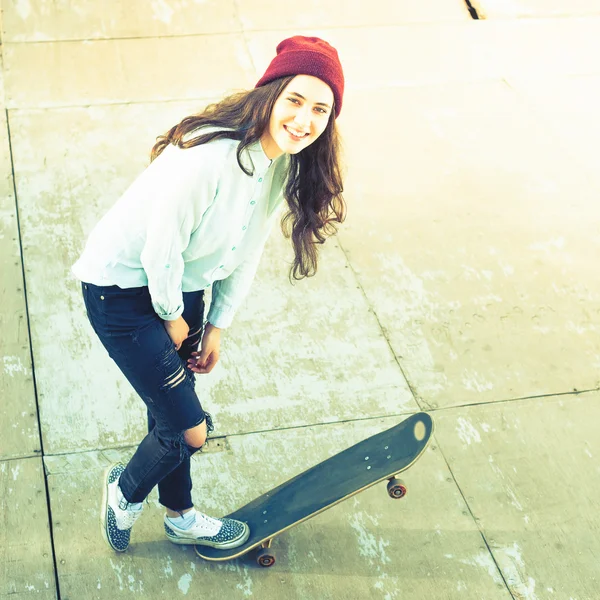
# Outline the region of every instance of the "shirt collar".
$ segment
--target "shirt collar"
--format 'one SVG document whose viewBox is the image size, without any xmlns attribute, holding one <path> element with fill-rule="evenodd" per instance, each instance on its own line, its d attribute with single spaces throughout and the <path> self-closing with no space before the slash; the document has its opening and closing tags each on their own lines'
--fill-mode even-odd
<svg viewBox="0 0 600 600">
<path fill-rule="evenodd" d="M 258 140 L 247 147 L 251 158 L 256 169 L 260 171 L 264 171 L 270 167 L 277 159 L 269 159 L 265 153 L 262 147 L 260 140 Z"/>
</svg>

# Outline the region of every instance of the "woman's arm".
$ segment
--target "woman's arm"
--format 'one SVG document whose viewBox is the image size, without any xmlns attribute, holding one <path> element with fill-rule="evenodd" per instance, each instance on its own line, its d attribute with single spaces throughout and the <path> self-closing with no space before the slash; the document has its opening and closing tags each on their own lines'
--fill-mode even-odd
<svg viewBox="0 0 600 600">
<path fill-rule="evenodd" d="M 251 286 L 256 274 L 264 248 L 266 240 L 261 243 L 259 248 L 254 251 L 225 279 L 214 282 L 212 289 L 212 300 L 207 319 L 209 323 L 221 329 L 229 327 L 236 312 L 249 292 Z"/>
<path fill-rule="evenodd" d="M 264 247 L 264 243 L 232 272 L 226 279 L 213 283 L 212 300 L 201 344 L 201 352 L 194 352 L 188 362 L 188 367 L 195 373 L 203 374 L 210 373 L 219 360 L 220 353 L 221 329 L 229 326 L 237 309 L 247 294 L 254 279 Z"/>
<path fill-rule="evenodd" d="M 165 321 L 176 321 L 183 311 L 182 281 L 184 269 L 183 253 L 189 244 L 191 234 L 199 225 L 203 215 L 215 198 L 222 161 L 221 153 L 216 152 L 207 145 L 186 149 L 168 146 L 163 152 L 148 168 L 148 179 L 145 183 L 147 195 L 145 240 L 140 259 L 146 274 L 154 311 Z"/>
</svg>

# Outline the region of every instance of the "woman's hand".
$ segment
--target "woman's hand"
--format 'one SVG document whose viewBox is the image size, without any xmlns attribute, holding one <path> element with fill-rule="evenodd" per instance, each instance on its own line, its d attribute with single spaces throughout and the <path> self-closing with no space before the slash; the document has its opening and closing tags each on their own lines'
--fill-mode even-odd
<svg viewBox="0 0 600 600">
<path fill-rule="evenodd" d="M 181 315 L 178 319 L 171 321 L 164 321 L 164 326 L 169 336 L 173 342 L 176 350 L 179 350 L 184 340 L 188 337 L 189 331 L 189 326 Z"/>
<path fill-rule="evenodd" d="M 205 327 L 201 343 L 201 353 L 194 352 L 190 355 L 193 357 L 188 360 L 188 366 L 193 372 L 203 374 L 210 373 L 219 360 L 220 344 L 220 336 L 221 330 L 207 322 Z"/>
</svg>

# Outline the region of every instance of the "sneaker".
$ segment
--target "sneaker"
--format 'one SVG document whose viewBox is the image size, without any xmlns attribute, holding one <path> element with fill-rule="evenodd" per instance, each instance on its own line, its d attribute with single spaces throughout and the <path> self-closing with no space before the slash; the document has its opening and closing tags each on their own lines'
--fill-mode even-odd
<svg viewBox="0 0 600 600">
<path fill-rule="evenodd" d="M 164 521 L 165 532 L 169 540 L 175 544 L 192 545 L 204 545 L 219 549 L 231 549 L 242 545 L 249 539 L 250 530 L 247 524 L 236 520 L 225 518 L 219 519 L 213 518 L 196 511 L 195 516 L 195 521 L 189 529 L 182 529 L 174 524 L 172 520 L 165 514 Z"/>
<path fill-rule="evenodd" d="M 116 551 L 123 552 L 128 548 L 131 529 L 136 519 L 141 515 L 143 504 L 131 504 L 125 499 L 119 487 L 119 479 L 125 468 L 123 464 L 119 463 L 110 467 L 106 472 L 101 517 L 103 535 L 110 546 Z"/>
</svg>

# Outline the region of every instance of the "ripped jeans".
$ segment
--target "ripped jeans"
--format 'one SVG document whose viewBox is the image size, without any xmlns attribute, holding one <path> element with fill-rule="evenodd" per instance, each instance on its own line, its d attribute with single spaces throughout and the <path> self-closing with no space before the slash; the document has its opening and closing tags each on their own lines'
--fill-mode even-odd
<svg viewBox="0 0 600 600">
<path fill-rule="evenodd" d="M 211 418 L 203 410 L 194 388 L 194 373 L 187 368 L 187 360 L 197 348 L 201 339 L 204 313 L 203 291 L 183 293 L 184 305 L 183 317 L 189 327 L 190 334 L 177 352 L 164 327 L 164 323 L 153 310 L 148 287 L 122 289 L 117 286 L 98 287 L 89 283 L 82 283 L 82 290 L 88 317 L 93 328 L 111 357 L 147 406 L 149 432 L 140 444 L 120 478 L 120 486 L 126 500 L 133 503 L 143 501 L 157 483 L 159 490 L 159 502 L 171 510 L 182 511 L 193 506 L 191 494 L 190 456 L 199 449 L 187 445 L 183 437 L 185 431 L 206 421 L 208 433 L 212 430 Z"/>
</svg>

